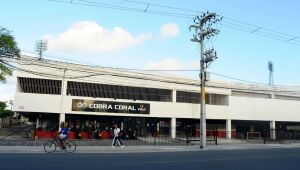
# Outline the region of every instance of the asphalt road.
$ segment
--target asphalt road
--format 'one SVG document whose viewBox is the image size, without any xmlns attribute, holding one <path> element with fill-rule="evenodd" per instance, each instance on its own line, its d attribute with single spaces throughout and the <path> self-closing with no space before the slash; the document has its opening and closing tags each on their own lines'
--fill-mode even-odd
<svg viewBox="0 0 300 170">
<path fill-rule="evenodd" d="M 300 148 L 292 148 L 290 149 L 268 149 L 236 150 L 195 151 L 185 152 L 150 153 L 112 153 L 90 154 L 68 154 L 63 152 L 59 153 L 49 154 L 34 153 L 28 154 L 0 154 L 0 170 L 15 169 L 45 170 L 62 169 L 82 170 L 95 169 L 99 170 L 105 169 L 132 170 L 136 169 L 143 170 L 147 169 L 152 170 L 165 169 L 182 169 L 205 170 L 286 170 L 300 170 Z"/>
</svg>

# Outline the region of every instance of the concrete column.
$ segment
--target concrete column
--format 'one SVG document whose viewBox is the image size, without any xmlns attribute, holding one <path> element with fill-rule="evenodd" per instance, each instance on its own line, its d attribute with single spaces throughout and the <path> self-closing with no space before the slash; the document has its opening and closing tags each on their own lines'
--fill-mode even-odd
<svg viewBox="0 0 300 170">
<path fill-rule="evenodd" d="M 250 132 L 255 132 L 255 128 L 253 124 L 251 125 L 250 126 Z"/>
<path fill-rule="evenodd" d="M 156 136 L 158 136 L 156 137 L 160 136 L 160 124 L 161 123 L 157 122 L 157 130 L 156 128 L 157 131 L 155 135 Z"/>
<path fill-rule="evenodd" d="M 36 129 L 40 128 L 39 127 L 39 116 L 36 121 Z"/>
<path fill-rule="evenodd" d="M 172 93 L 172 102 L 175 103 L 176 103 L 176 90 L 173 90 Z"/>
<path fill-rule="evenodd" d="M 62 113 L 66 111 L 63 111 L 64 100 L 64 96 L 66 96 L 67 90 L 67 81 L 65 79 L 65 75 L 67 70 L 65 67 L 63 70 L 62 82 L 61 89 L 61 94 L 60 109 L 60 114 L 64 114 Z"/>
<path fill-rule="evenodd" d="M 39 138 L 37 136 L 37 131 L 39 127 L 39 117 L 37 117 L 36 123 L 36 127 L 34 135 L 34 139 L 35 139 Z"/>
<path fill-rule="evenodd" d="M 60 123 L 65 122 L 65 113 L 60 113 L 59 119 L 59 125 L 60 125 Z M 60 130 L 60 126 L 59 127 L 59 131 Z"/>
<path fill-rule="evenodd" d="M 62 91 L 61 91 L 63 96 L 64 94 L 66 97 L 67 93 L 67 80 L 65 80 L 65 76 L 67 71 L 66 67 L 63 71 L 62 84 Z"/>
<path fill-rule="evenodd" d="M 171 138 L 176 138 L 176 118 L 171 118 Z"/>
<path fill-rule="evenodd" d="M 226 122 L 226 137 L 227 139 L 231 139 L 231 131 L 232 133 L 231 128 L 231 119 L 227 119 Z"/>
<path fill-rule="evenodd" d="M 276 139 L 276 132 L 275 129 L 276 131 L 276 126 L 275 121 L 270 121 L 270 138 L 272 139 Z"/>
<path fill-rule="evenodd" d="M 122 120 L 120 130 L 123 130 L 124 128 L 124 122 Z"/>
</svg>

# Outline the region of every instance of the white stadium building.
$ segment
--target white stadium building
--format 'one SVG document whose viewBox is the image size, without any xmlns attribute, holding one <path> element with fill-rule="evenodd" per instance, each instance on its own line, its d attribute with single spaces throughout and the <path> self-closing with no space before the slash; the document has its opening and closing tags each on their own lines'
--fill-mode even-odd
<svg viewBox="0 0 300 170">
<path fill-rule="evenodd" d="M 49 60 L 41 60 L 24 56 L 18 61 L 16 74 L 17 78 L 17 86 L 14 101 L 13 110 L 22 115 L 28 117 L 30 121 L 37 123 L 37 129 L 36 136 L 40 138 L 47 137 L 58 129 L 59 122 L 65 122 L 72 132 L 75 128 L 81 128 L 83 138 L 89 138 L 88 129 L 91 124 L 103 132 L 103 137 L 110 137 L 104 132 L 114 124 L 118 124 L 122 130 L 133 129 L 137 136 L 159 136 L 175 138 L 179 133 L 188 133 L 193 136 L 199 136 L 200 100 L 200 94 L 199 81 L 188 78 L 162 75 L 141 71 L 128 70 L 104 67 L 99 67 Z M 219 137 L 231 138 L 251 132 L 259 134 L 266 130 L 284 129 L 292 131 L 300 129 L 300 90 L 290 87 L 265 86 L 261 85 L 208 81 L 206 91 L 206 105 L 207 135 L 217 127 Z M 275 130 L 271 136 L 276 137 Z"/>
</svg>

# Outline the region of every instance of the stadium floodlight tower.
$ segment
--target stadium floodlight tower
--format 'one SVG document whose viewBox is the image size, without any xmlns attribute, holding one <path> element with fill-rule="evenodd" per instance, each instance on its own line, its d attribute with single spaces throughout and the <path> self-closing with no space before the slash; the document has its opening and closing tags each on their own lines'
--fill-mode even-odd
<svg viewBox="0 0 300 170">
<path fill-rule="evenodd" d="M 269 77 L 269 86 L 273 86 L 274 85 L 273 76 L 274 67 L 272 62 L 270 60 L 268 63 Z"/>
<path fill-rule="evenodd" d="M 39 60 L 43 59 L 42 58 L 43 53 L 47 50 L 47 41 L 45 40 L 38 40 L 36 43 L 36 52 L 38 52 L 39 56 Z"/>
</svg>

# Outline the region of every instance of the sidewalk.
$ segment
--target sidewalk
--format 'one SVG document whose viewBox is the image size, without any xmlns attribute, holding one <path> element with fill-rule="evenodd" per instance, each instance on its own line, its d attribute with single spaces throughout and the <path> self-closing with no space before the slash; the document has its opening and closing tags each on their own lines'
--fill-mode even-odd
<svg viewBox="0 0 300 170">
<path fill-rule="evenodd" d="M 220 150 L 226 150 L 249 149 L 262 149 L 285 148 L 300 148 L 299 142 L 294 144 L 233 144 L 213 145 L 209 145 L 203 150 L 199 148 L 199 145 L 185 146 L 126 146 L 123 148 L 118 147 L 112 148 L 108 146 L 77 146 L 75 153 L 135 153 L 158 152 L 176 152 L 183 151 L 181 152 L 192 151 L 197 151 Z M 42 146 L 0 146 L 0 153 L 45 153 Z M 66 153 L 58 148 L 56 153 Z"/>
</svg>

